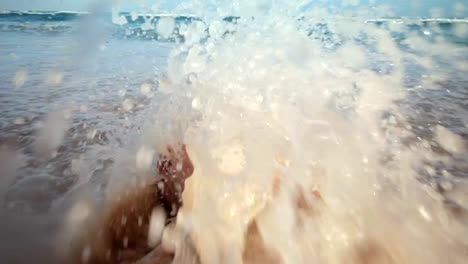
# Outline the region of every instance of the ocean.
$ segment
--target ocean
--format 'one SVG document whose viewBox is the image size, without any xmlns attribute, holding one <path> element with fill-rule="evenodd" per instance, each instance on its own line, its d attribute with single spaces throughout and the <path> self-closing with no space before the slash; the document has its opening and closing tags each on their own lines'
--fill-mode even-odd
<svg viewBox="0 0 468 264">
<path fill-rule="evenodd" d="M 428 212 L 440 212 L 422 194 L 412 197 L 420 189 L 444 205 L 465 210 L 468 197 L 468 159 L 466 148 L 468 135 L 468 20 L 399 18 L 371 19 L 333 17 L 332 21 L 305 15 L 268 21 L 263 17 L 250 20 L 239 16 L 220 16 L 210 21 L 190 15 L 180 16 L 130 13 L 102 14 L 71 12 L 22 12 L 0 11 L 0 118 L 0 194 L 2 198 L 0 258 L 5 263 L 25 263 L 33 258 L 50 262 L 56 246 L 50 237 L 60 237 L 62 223 L 75 201 L 84 197 L 98 203 L 105 200 L 107 190 L 140 173 L 135 166 L 135 154 L 141 146 L 159 146 L 173 137 L 193 145 L 200 166 L 209 174 L 244 175 L 237 180 L 208 179 L 223 186 L 217 191 L 231 194 L 218 201 L 202 200 L 215 205 L 232 206 L 231 217 L 250 215 L 242 205 L 247 193 L 257 193 L 269 178 L 251 175 L 268 174 L 273 170 L 267 160 L 280 160 L 279 170 L 298 184 L 303 184 L 301 174 L 310 167 L 321 168 L 329 173 L 326 201 L 334 208 L 355 208 L 353 212 L 328 215 L 316 241 L 341 241 L 335 233 L 339 229 L 350 236 L 354 228 L 345 227 L 340 217 L 355 219 L 358 227 L 362 225 L 356 212 L 370 213 L 356 204 L 374 208 L 370 198 L 363 194 L 372 186 L 383 193 L 393 207 L 380 206 L 376 214 L 408 217 L 405 238 L 393 237 L 393 241 L 419 239 L 434 248 L 435 264 L 444 246 L 429 241 L 455 236 L 450 228 L 425 236 L 411 228 L 420 220 L 433 226 L 439 225 L 436 215 Z M 240 168 L 218 169 L 208 164 L 224 163 L 223 151 L 238 153 L 237 148 L 243 149 Z M 336 258 L 317 252 L 308 256 L 323 263 L 335 263 Z M 299 263 L 295 251 L 290 248 L 283 256 L 284 263 Z M 286 229 L 277 231 L 278 236 L 308 245 L 303 238 L 292 237 Z M 388 198 L 388 191 L 405 197 L 403 204 Z M 371 222 L 391 233 L 391 228 L 377 217 Z M 231 220 L 218 220 L 228 228 L 238 222 Z M 207 204 L 191 217 L 201 219 Z M 278 241 L 271 245 L 277 249 L 288 247 Z M 351 175 L 369 175 L 353 182 Z M 467 242 L 461 238 L 453 238 L 454 244 Z M 456 253 L 450 263 L 460 263 Z M 264 195 L 260 195 L 252 200 L 260 201 Z M 265 221 L 266 230 L 272 222 Z M 413 259 L 425 259 L 419 255 Z"/>
</svg>

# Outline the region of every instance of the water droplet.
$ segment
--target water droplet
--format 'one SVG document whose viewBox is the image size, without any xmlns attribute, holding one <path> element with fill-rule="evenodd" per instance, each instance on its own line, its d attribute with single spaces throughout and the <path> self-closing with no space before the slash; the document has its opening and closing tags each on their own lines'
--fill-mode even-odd
<svg viewBox="0 0 468 264">
<path fill-rule="evenodd" d="M 166 217 L 166 213 L 164 209 L 160 207 L 157 207 L 153 209 L 153 210 L 150 217 L 148 233 L 148 246 L 153 248 L 159 244 L 161 240 L 163 231 L 165 226 Z"/>
<path fill-rule="evenodd" d="M 145 83 L 143 85 L 142 83 L 140 90 L 143 95 L 148 96 L 149 96 L 152 90 L 152 88 L 151 84 Z"/>
<path fill-rule="evenodd" d="M 154 151 L 154 150 L 145 146 L 143 146 L 137 151 L 136 158 L 136 168 L 141 171 L 146 171 L 150 169 L 153 163 Z"/>
<path fill-rule="evenodd" d="M 198 110 L 199 110 L 201 106 L 200 103 L 200 99 L 197 97 L 195 97 L 192 101 L 192 108 Z"/>
<path fill-rule="evenodd" d="M 420 207 L 419 205 L 418 211 L 423 218 L 424 219 L 429 222 L 433 221 L 432 220 L 432 218 L 425 208 L 425 207 L 421 205 Z"/>
<path fill-rule="evenodd" d="M 127 112 L 132 110 L 133 109 L 135 105 L 133 101 L 134 100 L 129 99 L 125 99 L 122 104 L 123 110 Z"/>
<path fill-rule="evenodd" d="M 15 75 L 13 81 L 13 85 L 16 87 L 14 88 L 19 88 L 23 86 L 27 80 L 28 79 L 28 75 L 27 71 L 23 70 L 18 70 Z"/>
<path fill-rule="evenodd" d="M 17 125 L 21 125 L 25 124 L 26 121 L 25 118 L 21 117 L 16 118 L 13 122 L 13 124 Z"/>
<path fill-rule="evenodd" d="M 89 261 L 91 254 L 91 248 L 88 246 L 87 246 L 83 249 L 81 257 L 82 263 L 87 263 Z"/>
<path fill-rule="evenodd" d="M 175 19 L 172 17 L 169 16 L 165 17 L 160 17 L 157 23 L 156 29 L 158 34 L 162 36 L 164 38 L 170 37 L 172 35 L 175 25 Z"/>
<path fill-rule="evenodd" d="M 63 73 L 59 72 L 51 72 L 53 73 L 49 73 L 49 75 L 47 77 L 46 84 L 54 86 L 58 86 L 58 85 L 62 84 L 64 77 Z"/>
</svg>

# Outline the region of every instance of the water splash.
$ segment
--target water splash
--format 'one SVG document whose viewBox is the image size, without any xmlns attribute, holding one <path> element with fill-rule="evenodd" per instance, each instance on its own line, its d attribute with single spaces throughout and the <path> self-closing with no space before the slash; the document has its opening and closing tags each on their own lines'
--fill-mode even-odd
<svg viewBox="0 0 468 264">
<path fill-rule="evenodd" d="M 196 256 L 177 257 L 187 247 L 194 247 L 201 263 L 238 263 L 250 261 L 243 256 L 251 224 L 255 223 L 264 243 L 276 256 L 277 263 L 359 263 L 369 261 L 377 263 L 439 263 L 445 261 L 461 264 L 465 257 L 461 247 L 467 243 L 463 237 L 467 230 L 459 224 L 452 227 L 450 223 L 461 221 L 444 204 L 444 196 L 426 187 L 421 180 L 419 169 L 429 162 L 440 160 L 440 154 L 430 151 L 425 140 L 407 140 L 416 136 L 406 115 L 397 103 L 408 97 L 406 61 L 413 58 L 422 62 L 434 60 L 436 54 L 445 58 L 456 57 L 459 51 L 448 52 L 446 47 L 451 45 L 441 39 L 434 41 L 429 38 L 432 34 L 413 34 L 405 28 L 396 29 L 412 37 L 406 41 L 411 50 L 404 49 L 390 31 L 375 24 L 366 24 L 321 10 L 324 16 L 316 17 L 318 9 L 298 9 L 299 3 L 272 2 L 270 6 L 249 1 L 219 2 L 214 12 L 210 3 L 198 1 L 181 4 L 176 10 L 200 15 L 207 26 L 208 38 L 189 32 L 191 41 L 183 43 L 171 53 L 168 70 L 172 104 L 161 108 L 155 115 L 170 123 L 158 122 L 155 128 L 168 132 L 156 134 L 169 141 L 173 132 L 181 135 L 194 162 L 195 171 L 183 195 L 184 205 L 177 219 L 177 227 L 184 234 L 176 245 L 176 264 L 193 260 Z M 451 152 L 464 153 L 463 138 L 437 126 L 436 141 Z M 432 78 L 444 78 L 436 63 L 424 63 L 424 72 Z M 235 23 L 219 22 L 227 14 L 239 16 Z M 326 31 L 318 31 L 318 25 L 324 25 Z M 173 127 L 174 122 L 183 122 L 181 126 Z M 357 1 L 348 1 L 347 5 L 356 5 Z M 188 103 L 184 112 L 178 108 Z M 258 258 L 255 263 L 269 263 Z"/>
<path fill-rule="evenodd" d="M 35 140 L 37 152 L 57 160 L 44 165 L 58 168 L 58 175 L 76 179 L 63 197 L 56 198 L 53 209 L 60 208 L 78 200 L 70 212 L 64 233 L 73 233 L 74 224 L 96 217 L 102 197 L 123 197 L 128 189 L 141 183 L 151 174 L 155 157 L 171 142 L 185 142 L 196 171 L 187 182 L 183 196 L 184 204 L 175 222 L 161 230 L 165 217 L 156 216 L 153 232 L 149 233 L 152 246 L 162 239 L 162 247 L 175 254 L 175 263 L 295 263 L 443 263 L 464 263 L 466 242 L 466 180 L 456 176 L 466 174 L 466 144 L 465 91 L 459 88 L 467 82 L 459 72 L 466 70 L 466 19 L 379 19 L 380 15 L 390 16 L 388 8 L 353 8 L 359 1 L 343 2 L 344 9 L 297 1 L 186 1 L 171 11 L 176 14 L 194 14 L 183 17 L 113 13 L 112 20 L 128 37 L 153 31 L 164 37 L 174 37 L 177 42 L 169 56 L 166 71 L 150 80 L 134 81 L 130 77 L 96 82 L 87 92 L 91 102 L 116 94 L 120 97 L 113 102 L 89 103 L 80 102 L 75 114 L 90 114 L 98 107 L 98 115 L 90 126 L 77 125 L 59 112 L 50 114 Z M 70 80 L 65 72 L 51 71 L 42 82 L 53 87 L 52 97 Z M 95 29 L 88 32 L 85 26 L 82 43 L 98 47 L 103 55 L 114 43 L 104 43 Z M 55 178 L 38 177 L 33 180 L 19 180 L 15 187 L 33 186 L 48 194 Z M 14 87 L 21 88 L 38 80 L 33 71 L 19 69 L 12 77 Z M 9 130 L 30 125 L 30 118 L 17 117 Z M 72 145 L 86 154 L 68 157 L 62 147 Z M 88 261 L 93 253 L 88 246 L 80 254 L 83 261 Z M 147 67 L 136 76 L 153 75 L 153 68 Z M 162 57 L 148 52 L 143 58 L 158 60 Z M 129 246 L 129 238 L 125 237 L 118 245 Z M 99 125 L 112 119 L 109 130 Z M 126 61 L 133 55 L 123 52 L 121 59 Z M 129 218 L 118 218 L 120 225 L 126 225 Z M 87 197 L 91 202 L 82 205 L 81 197 Z M 116 66 L 106 70 L 113 73 L 120 67 Z M 128 27 L 135 25 L 135 31 L 127 32 Z M 167 187 L 163 184 L 157 184 L 160 191 Z M 39 14 L 42 20 L 51 15 Z M 114 113 L 118 122 L 108 116 Z M 104 88 L 116 86 L 118 91 Z"/>
</svg>

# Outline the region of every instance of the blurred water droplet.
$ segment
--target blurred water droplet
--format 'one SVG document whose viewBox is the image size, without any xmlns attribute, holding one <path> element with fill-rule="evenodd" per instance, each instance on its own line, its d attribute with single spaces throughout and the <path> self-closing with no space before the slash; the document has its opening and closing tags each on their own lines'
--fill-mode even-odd
<svg viewBox="0 0 468 264">
<path fill-rule="evenodd" d="M 437 125 L 435 129 L 435 139 L 445 150 L 454 154 L 461 153 L 464 149 L 464 141 L 462 137 L 452 132 L 448 129 L 442 126 L 438 125 Z"/>
<path fill-rule="evenodd" d="M 175 19 L 172 17 L 169 16 L 165 17 L 160 17 L 157 23 L 156 29 L 158 34 L 162 36 L 164 38 L 170 37 L 172 35 L 175 25 Z"/>
<path fill-rule="evenodd" d="M 201 109 L 200 108 L 200 101 L 198 97 L 197 97 L 193 99 L 192 102 L 192 108 L 196 109 L 197 110 Z"/>
<path fill-rule="evenodd" d="M 21 125 L 25 124 L 26 121 L 24 117 L 19 117 L 13 120 L 13 124 L 17 125 Z"/>
<path fill-rule="evenodd" d="M 137 151 L 136 156 L 136 168 L 141 171 L 146 171 L 150 169 L 153 163 L 154 150 L 145 146 L 143 146 Z"/>
<path fill-rule="evenodd" d="M 65 133 L 68 128 L 68 124 L 67 117 L 62 111 L 58 111 L 49 114 L 44 121 L 42 129 L 39 132 L 35 142 L 35 148 L 38 154 L 51 154 L 61 145 L 63 140 L 65 136 Z"/>
<path fill-rule="evenodd" d="M 87 137 L 89 141 L 90 140 L 94 139 L 95 135 L 96 137 L 97 131 L 96 129 L 93 129 L 87 133 Z"/>
<path fill-rule="evenodd" d="M 129 99 L 125 99 L 122 104 L 123 110 L 127 112 L 132 110 L 134 108 L 135 104 L 133 100 Z"/>
<path fill-rule="evenodd" d="M 118 94 L 120 97 L 124 97 L 126 94 L 126 90 L 122 89 L 121 88 L 118 92 Z"/>
<path fill-rule="evenodd" d="M 148 246 L 150 247 L 154 247 L 158 245 L 160 243 L 165 225 L 166 219 L 166 213 L 164 209 L 159 207 L 153 209 L 150 219 L 149 223 L 148 236 Z"/>
<path fill-rule="evenodd" d="M 46 83 L 49 85 L 56 86 L 58 86 L 62 84 L 64 77 L 63 73 L 59 72 L 51 72 L 53 73 L 49 73 L 49 74 L 47 77 Z"/>
<path fill-rule="evenodd" d="M 425 207 L 421 205 L 420 207 L 419 205 L 418 211 L 423 218 L 424 219 L 429 222 L 432 221 L 432 217 L 430 215 L 427 211 Z"/>
<path fill-rule="evenodd" d="M 86 105 L 81 105 L 79 109 L 80 112 L 84 113 L 88 111 L 88 109 Z"/>
<path fill-rule="evenodd" d="M 82 264 L 83 263 L 88 263 L 89 260 L 91 255 L 91 248 L 88 246 L 86 246 L 83 250 L 81 257 Z"/>
<path fill-rule="evenodd" d="M 152 88 L 151 84 L 147 83 L 146 83 L 142 84 L 142 85 L 140 89 L 141 93 L 146 96 L 149 96 L 152 90 Z"/>
<path fill-rule="evenodd" d="M 27 80 L 28 79 L 28 75 L 27 71 L 23 70 L 18 70 L 15 75 L 13 80 L 13 84 L 15 88 L 19 88 L 23 86 Z"/>
</svg>

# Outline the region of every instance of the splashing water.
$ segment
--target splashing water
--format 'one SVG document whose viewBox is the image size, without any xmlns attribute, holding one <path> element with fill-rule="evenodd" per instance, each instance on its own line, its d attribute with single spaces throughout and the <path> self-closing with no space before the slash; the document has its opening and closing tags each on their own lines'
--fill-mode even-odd
<svg viewBox="0 0 468 264">
<path fill-rule="evenodd" d="M 170 142 L 183 142 L 194 165 L 194 173 L 185 183 L 182 206 L 175 222 L 165 227 L 166 215 L 158 210 L 153 212 L 148 243 L 154 246 L 162 240 L 162 246 L 175 254 L 173 263 L 350 263 L 465 263 L 467 246 L 466 175 L 468 160 L 466 154 L 466 93 L 463 89 L 468 82 L 461 72 L 466 71 L 468 63 L 466 34 L 468 23 L 461 22 L 449 33 L 457 41 L 449 41 L 440 22 L 403 19 L 377 19 L 387 8 L 354 9 L 360 1 L 343 1 L 348 8 L 340 12 L 321 4 L 311 5 L 303 1 L 190 1 L 181 3 L 173 11 L 180 14 L 193 14 L 194 20 L 180 25 L 174 17 L 161 17 L 153 23 L 152 18 L 142 21 L 140 31 L 154 31 L 163 39 L 176 39 L 176 43 L 169 53 L 166 72 L 158 77 L 158 86 L 146 81 L 135 88 L 149 103 L 140 115 L 138 101 L 121 90 L 119 110 L 140 127 L 117 153 L 112 153 L 112 166 L 100 193 L 108 196 L 150 174 L 157 150 L 161 150 Z M 36 149 L 48 155 L 59 148 L 69 124 L 61 114 L 48 116 L 39 138 Z M 69 194 L 76 203 L 66 221 L 66 233 L 90 216 L 92 207 L 82 201 L 79 188 L 94 188 L 95 178 L 80 177 Z M 22 69 L 13 76 L 13 84 L 18 90 L 30 81 L 30 73 Z M 128 25 L 130 21 L 114 10 L 111 21 L 120 26 Z M 51 84 L 60 85 L 66 78 L 60 73 L 49 78 Z M 81 257 L 87 261 L 93 253 L 86 247 Z M 87 160 L 79 159 L 77 167 L 87 167 Z M 139 20 L 138 14 L 131 13 L 131 21 Z M 462 13 L 463 5 L 456 3 L 456 10 Z M 441 11 L 435 8 L 431 14 L 438 15 Z M 90 156 L 101 153 L 98 147 Z"/>
<path fill-rule="evenodd" d="M 183 195 L 184 205 L 176 221 L 181 234 L 176 249 L 175 263 L 188 263 L 196 256 L 177 254 L 190 246 L 195 248 L 201 263 L 234 263 L 249 262 L 244 253 L 255 245 L 245 244 L 253 222 L 267 247 L 275 255 L 277 263 L 439 263 L 443 262 L 462 263 L 466 257 L 466 230 L 463 217 L 455 216 L 445 204 L 446 200 L 443 195 L 427 187 L 421 179 L 421 169 L 431 163 L 442 160 L 447 155 L 433 152 L 431 142 L 414 134 L 406 114 L 398 104 L 410 96 L 407 81 L 408 61 L 423 67 L 424 75 L 434 79 L 443 78 L 435 55 L 446 59 L 458 57 L 466 48 L 453 47 L 442 39 L 432 40 L 400 28 L 392 29 L 360 21 L 359 17 L 348 18 L 330 14 L 316 16 L 318 9 L 301 10 L 295 2 L 289 4 L 243 1 L 222 5 L 215 14 L 207 14 L 210 5 L 198 2 L 180 7 L 201 16 L 207 24 L 208 37 L 200 41 L 183 43 L 173 50 L 169 59 L 168 73 L 173 104 L 161 106 L 156 115 L 158 120 L 155 129 L 166 131 L 157 133 L 157 141 L 168 140 L 175 133 L 182 137 L 194 162 L 195 173 L 188 181 Z M 433 126 L 435 139 L 444 150 L 461 157 L 465 151 L 464 139 L 441 126 Z M 402 47 L 395 37 L 395 33 L 409 34 L 409 49 Z M 235 23 L 220 22 L 219 18 L 227 14 L 240 16 Z M 251 263 L 271 263 L 260 257 Z M 181 113 L 180 106 L 189 104 Z M 427 53 L 419 50 L 427 46 Z"/>
</svg>

